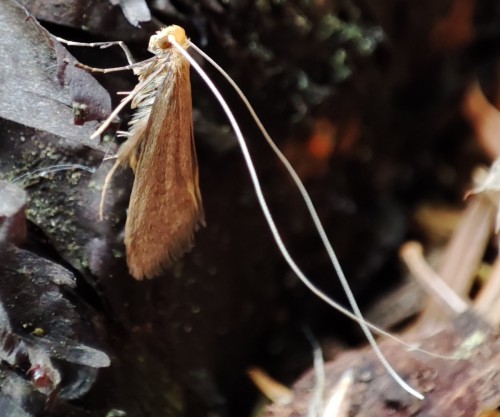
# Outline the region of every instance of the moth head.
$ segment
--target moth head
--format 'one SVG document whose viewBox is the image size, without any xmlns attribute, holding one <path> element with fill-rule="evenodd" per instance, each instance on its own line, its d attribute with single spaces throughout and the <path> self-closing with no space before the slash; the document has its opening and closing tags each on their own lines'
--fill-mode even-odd
<svg viewBox="0 0 500 417">
<path fill-rule="evenodd" d="M 170 26 L 166 27 L 159 31 L 157 31 L 155 35 L 151 36 L 149 43 L 148 50 L 151 52 L 156 54 L 163 51 L 169 50 L 172 46 L 170 40 L 172 36 L 178 44 L 184 47 L 187 47 L 188 38 L 187 37 L 185 31 L 182 27 L 175 25 Z"/>
</svg>

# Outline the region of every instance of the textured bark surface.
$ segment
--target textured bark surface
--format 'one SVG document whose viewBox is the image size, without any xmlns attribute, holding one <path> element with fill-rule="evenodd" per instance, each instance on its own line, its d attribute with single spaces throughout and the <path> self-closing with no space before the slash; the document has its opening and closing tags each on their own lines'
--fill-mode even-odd
<svg viewBox="0 0 500 417">
<path fill-rule="evenodd" d="M 353 372 L 353 382 L 344 399 L 349 405 L 345 414 L 339 413 L 335 417 L 355 416 L 360 417 L 393 415 L 400 417 L 435 417 L 447 415 L 479 416 L 483 412 L 497 409 L 500 404 L 500 375 L 498 367 L 500 359 L 500 344 L 497 332 L 488 326 L 478 317 L 468 312 L 460 317 L 446 329 L 428 338 L 410 338 L 418 347 L 439 354 L 457 358 L 456 360 L 436 358 L 420 352 L 409 352 L 393 341 L 382 343 L 381 348 L 399 374 L 426 397 L 423 401 L 419 401 L 401 389 L 383 369 L 371 350 L 355 350 L 341 354 L 325 367 L 326 383 L 323 396 L 325 403 L 332 396 L 338 382 L 346 371 Z M 262 415 L 268 417 L 278 417 L 307 415 L 317 388 L 315 371 L 309 371 L 293 387 L 294 401 L 286 406 L 270 405 Z"/>
</svg>

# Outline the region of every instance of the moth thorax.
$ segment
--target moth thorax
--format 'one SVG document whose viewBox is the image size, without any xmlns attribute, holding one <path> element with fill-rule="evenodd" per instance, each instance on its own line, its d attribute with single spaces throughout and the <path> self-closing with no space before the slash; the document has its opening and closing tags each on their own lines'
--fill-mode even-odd
<svg viewBox="0 0 500 417">
<path fill-rule="evenodd" d="M 157 31 L 155 35 L 151 36 L 149 43 L 148 50 L 153 53 L 155 53 L 169 49 L 172 46 L 170 40 L 171 35 L 175 40 L 176 42 L 183 46 L 185 46 L 188 40 L 185 31 L 182 27 L 175 25 L 170 26 L 166 27 L 159 31 Z"/>
</svg>

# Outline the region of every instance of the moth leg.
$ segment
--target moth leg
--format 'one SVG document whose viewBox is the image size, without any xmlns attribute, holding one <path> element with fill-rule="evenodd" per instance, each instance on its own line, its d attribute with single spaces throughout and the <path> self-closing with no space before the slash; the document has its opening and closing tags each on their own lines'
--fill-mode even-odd
<svg viewBox="0 0 500 417">
<path fill-rule="evenodd" d="M 104 217 L 104 210 L 105 198 L 111 182 L 111 180 L 118 166 L 127 161 L 134 172 L 136 167 L 138 158 L 137 153 L 137 148 L 142 136 L 144 130 L 139 130 L 136 134 L 129 138 L 126 142 L 122 144 L 117 154 L 105 157 L 104 161 L 113 159 L 117 160 L 106 176 L 101 193 L 99 208 L 99 219 L 102 221 Z"/>
<path fill-rule="evenodd" d="M 101 42 L 85 43 L 81 42 L 69 41 L 59 37 L 53 37 L 58 41 L 64 44 L 69 46 L 92 47 L 98 47 L 102 49 L 117 45 L 121 47 L 125 54 L 129 65 L 119 67 L 111 68 L 97 68 L 88 66 L 84 64 L 79 63 L 75 63 L 75 67 L 76 66 L 90 72 L 94 72 L 107 73 L 120 71 L 127 70 L 131 70 L 144 64 L 144 63 L 154 59 L 154 57 L 147 60 L 136 63 L 130 51 L 126 45 L 123 41 L 115 41 Z"/>
<path fill-rule="evenodd" d="M 117 159 L 118 157 L 118 155 L 109 155 L 111 156 L 107 156 L 103 158 L 103 161 L 109 161 L 107 160 Z"/>
<path fill-rule="evenodd" d="M 55 39 L 64 44 L 70 46 L 93 47 L 98 47 L 104 49 L 116 45 L 120 46 L 125 54 L 129 65 L 134 65 L 135 61 L 130 51 L 126 45 L 123 41 L 114 41 L 100 42 L 86 43 L 70 41 L 64 39 L 59 37 L 55 37 Z"/>
<path fill-rule="evenodd" d="M 130 156 L 129 158 L 129 162 L 130 166 L 134 173 L 135 174 L 138 161 L 138 157 L 137 152 L 133 152 Z"/>
<path fill-rule="evenodd" d="M 130 64 L 125 66 L 110 68 L 97 68 L 88 66 L 79 62 L 75 63 L 75 67 L 76 66 L 90 72 L 94 72 L 105 73 L 115 72 L 127 70 L 132 70 L 135 68 L 142 66 L 146 63 L 156 58 L 157 57 L 155 57 L 150 58 L 150 59 L 136 63 Z"/>
<path fill-rule="evenodd" d="M 118 158 L 115 163 L 106 176 L 101 193 L 100 201 L 99 206 L 99 218 L 101 222 L 104 218 L 104 210 L 105 198 L 113 175 L 116 170 L 122 161 Z"/>
</svg>

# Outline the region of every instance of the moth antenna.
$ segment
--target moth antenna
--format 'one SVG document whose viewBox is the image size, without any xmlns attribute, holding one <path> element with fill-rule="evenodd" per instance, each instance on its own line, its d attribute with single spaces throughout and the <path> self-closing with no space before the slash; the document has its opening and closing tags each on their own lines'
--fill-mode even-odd
<svg viewBox="0 0 500 417">
<path fill-rule="evenodd" d="M 260 205 L 274 239 L 284 259 L 306 287 L 324 301 L 333 306 L 338 305 L 333 300 L 320 290 L 304 275 L 291 256 L 283 242 L 263 194 L 257 174 L 249 151 L 237 122 L 227 103 L 208 76 L 198 64 L 177 42 L 173 36 L 169 36 L 169 40 L 176 48 L 190 63 L 204 81 L 219 102 L 230 122 L 235 133 Z M 356 316 L 356 320 L 360 325 L 368 341 L 379 360 L 388 373 L 403 389 L 420 400 L 424 399 L 423 395 L 404 381 L 391 366 L 381 351 L 359 309 L 335 254 L 320 222 L 315 225 L 322 231 L 321 236 L 337 272 L 341 277 L 341 282 Z M 282 162 L 286 161 L 292 172 L 296 178 L 310 201 L 304 186 L 291 166 L 284 156 Z M 308 207 L 312 208 L 312 212 L 316 213 L 311 202 Z"/>
<path fill-rule="evenodd" d="M 117 160 L 106 176 L 101 193 L 100 201 L 99 206 L 99 217 L 100 221 L 103 221 L 104 217 L 104 209 L 105 199 L 111 180 L 112 177 L 114 173 L 120 164 L 121 161 L 118 158 Z"/>
<path fill-rule="evenodd" d="M 59 164 L 57 165 L 53 165 L 36 169 L 32 171 L 28 172 L 13 179 L 12 182 L 16 183 L 22 181 L 27 178 L 34 178 L 38 176 L 42 176 L 46 174 L 51 173 L 68 170 L 75 169 L 80 169 L 92 173 L 96 172 L 94 168 L 86 166 L 79 164 Z"/>
<path fill-rule="evenodd" d="M 327 237 L 321 222 L 310 197 L 300 178 L 290 163 L 272 139 L 257 115 L 249 101 L 245 95 L 233 79 L 209 56 L 202 50 L 190 41 L 190 45 L 211 64 L 219 71 L 235 90 L 251 115 L 269 145 L 283 164 L 297 187 L 306 205 L 317 230 L 321 237 L 326 248 L 331 245 Z M 329 304 L 340 312 L 361 325 L 361 321 L 365 323 L 371 330 L 380 335 L 391 339 L 407 348 L 408 350 L 422 353 L 432 357 L 444 360 L 456 360 L 456 355 L 444 355 L 435 353 L 418 347 L 403 340 L 368 321 L 354 314 L 333 300 L 327 304 Z"/>
<path fill-rule="evenodd" d="M 283 154 L 274 142 L 260 120 L 248 99 L 233 79 L 209 56 L 197 46 L 190 41 L 190 45 L 205 59 L 217 69 L 235 90 L 247 108 L 262 134 L 272 149 L 286 168 L 296 185 L 309 211 L 314 224 L 319 227 L 318 234 L 326 236 L 326 244 L 331 246 L 311 199 L 307 191 L 300 178 L 288 160 Z M 418 347 L 403 340 L 368 321 L 363 318 L 360 318 L 344 307 L 333 300 L 323 293 L 325 297 L 318 295 L 322 291 L 316 288 L 318 292 L 312 291 L 321 299 L 343 314 L 359 324 L 363 322 L 373 331 L 378 334 L 393 340 L 398 343 L 406 347 L 408 350 L 422 353 L 429 356 L 445 360 L 456 360 L 455 355 L 441 355 Z M 319 231 L 323 230 L 322 234 Z"/>
</svg>

